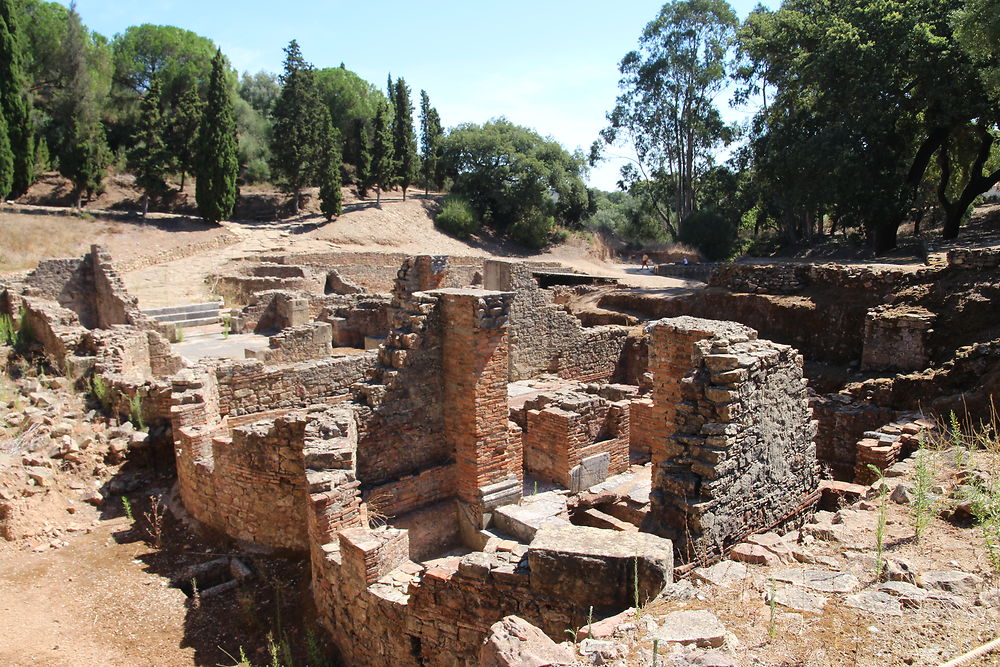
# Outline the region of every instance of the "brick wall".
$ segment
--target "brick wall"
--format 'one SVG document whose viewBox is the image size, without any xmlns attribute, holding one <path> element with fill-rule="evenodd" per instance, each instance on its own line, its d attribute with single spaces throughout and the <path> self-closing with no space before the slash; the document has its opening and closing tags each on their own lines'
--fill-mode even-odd
<svg viewBox="0 0 1000 667">
<path fill-rule="evenodd" d="M 262 350 L 246 349 L 247 358 L 257 359 L 267 363 L 276 364 L 327 358 L 332 355 L 332 327 L 329 323 L 317 322 L 313 322 L 299 326 L 286 328 L 276 335 L 269 337 L 269 348 Z"/>
<path fill-rule="evenodd" d="M 936 316 L 922 307 L 892 306 L 880 306 L 869 311 L 866 316 L 861 370 L 894 371 L 908 371 L 925 369 L 930 363 L 929 339 Z"/>
</svg>

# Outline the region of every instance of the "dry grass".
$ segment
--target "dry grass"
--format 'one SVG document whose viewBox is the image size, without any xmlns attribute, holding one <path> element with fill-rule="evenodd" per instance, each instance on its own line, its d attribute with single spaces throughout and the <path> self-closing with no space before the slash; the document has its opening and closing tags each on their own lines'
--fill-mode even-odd
<svg viewBox="0 0 1000 667">
<path fill-rule="evenodd" d="M 15 214 L 1 212 L 0 217 L 0 274 L 35 268 L 40 260 L 56 257 L 70 257 L 80 255 L 97 235 L 107 231 L 107 223 L 70 216 L 42 216 Z"/>
</svg>

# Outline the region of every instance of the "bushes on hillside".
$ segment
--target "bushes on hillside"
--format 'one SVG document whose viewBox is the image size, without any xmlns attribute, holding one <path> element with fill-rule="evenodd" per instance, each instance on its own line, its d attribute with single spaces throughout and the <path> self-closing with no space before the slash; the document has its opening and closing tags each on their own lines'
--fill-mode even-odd
<svg viewBox="0 0 1000 667">
<path fill-rule="evenodd" d="M 460 238 L 466 238 L 479 230 L 479 221 L 472 207 L 467 200 L 457 195 L 449 195 L 444 201 L 441 210 L 435 218 L 435 225 L 444 231 Z"/>
</svg>

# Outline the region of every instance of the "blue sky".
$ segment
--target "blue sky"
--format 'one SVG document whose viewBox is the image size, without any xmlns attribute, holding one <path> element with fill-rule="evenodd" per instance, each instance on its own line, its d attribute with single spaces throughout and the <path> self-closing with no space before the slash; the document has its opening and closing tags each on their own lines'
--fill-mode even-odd
<svg viewBox="0 0 1000 667">
<path fill-rule="evenodd" d="M 663 3 L 658 0 L 535 0 L 510 0 L 499 3 L 385 0 L 375 3 L 336 0 L 326 2 L 242 0 L 146 0 L 142 2 L 115 0 L 78 0 L 77 8 L 85 25 L 109 37 L 139 23 L 174 25 L 214 40 L 238 70 L 280 72 L 284 45 L 297 38 L 305 58 L 319 68 L 338 66 L 341 62 L 377 86 L 384 87 L 387 74 L 404 77 L 416 96 L 425 88 L 447 127 L 463 122 L 481 123 L 500 115 L 557 140 L 570 150 L 590 148 L 617 96 L 618 61 L 636 45 L 644 25 L 655 17 Z M 607 163 L 592 170 L 589 181 L 594 186 L 613 190 L 619 165 Z M 742 19 L 757 4 L 755 0 L 740 0 L 732 4 Z"/>
</svg>

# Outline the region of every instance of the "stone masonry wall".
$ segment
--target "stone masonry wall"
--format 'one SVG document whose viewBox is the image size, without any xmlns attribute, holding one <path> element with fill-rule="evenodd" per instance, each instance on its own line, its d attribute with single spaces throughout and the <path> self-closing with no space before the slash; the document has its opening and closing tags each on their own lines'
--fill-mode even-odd
<svg viewBox="0 0 1000 667">
<path fill-rule="evenodd" d="M 247 358 L 257 359 L 270 364 L 295 362 L 316 359 L 323 359 L 331 356 L 333 352 L 332 343 L 332 327 L 329 323 L 317 322 L 313 322 L 306 324 L 288 328 L 273 336 L 269 337 L 269 348 L 262 350 L 246 349 Z"/>
<path fill-rule="evenodd" d="M 803 513 L 818 501 L 819 468 L 813 439 L 817 428 L 809 409 L 800 355 L 791 347 L 757 339 L 755 330 L 733 323 L 682 317 L 663 320 L 650 325 L 654 408 L 659 431 L 654 442 L 650 528 L 675 540 L 679 553 L 687 560 L 724 552 L 748 534 L 769 529 Z"/>
<path fill-rule="evenodd" d="M 488 289 L 515 293 L 511 308 L 510 323 L 510 380 L 528 379 L 543 373 L 554 373 L 563 378 L 584 381 L 608 380 L 616 374 L 629 334 L 629 328 L 612 325 L 584 328 L 577 318 L 551 303 L 552 296 L 549 291 L 539 289 L 528 266 L 522 263 L 488 260 L 484 267 L 484 286 Z"/>
<path fill-rule="evenodd" d="M 925 369 L 930 363 L 929 339 L 936 316 L 922 307 L 891 306 L 881 306 L 870 310 L 866 316 L 861 370 L 893 371 L 897 372 Z"/>
</svg>

